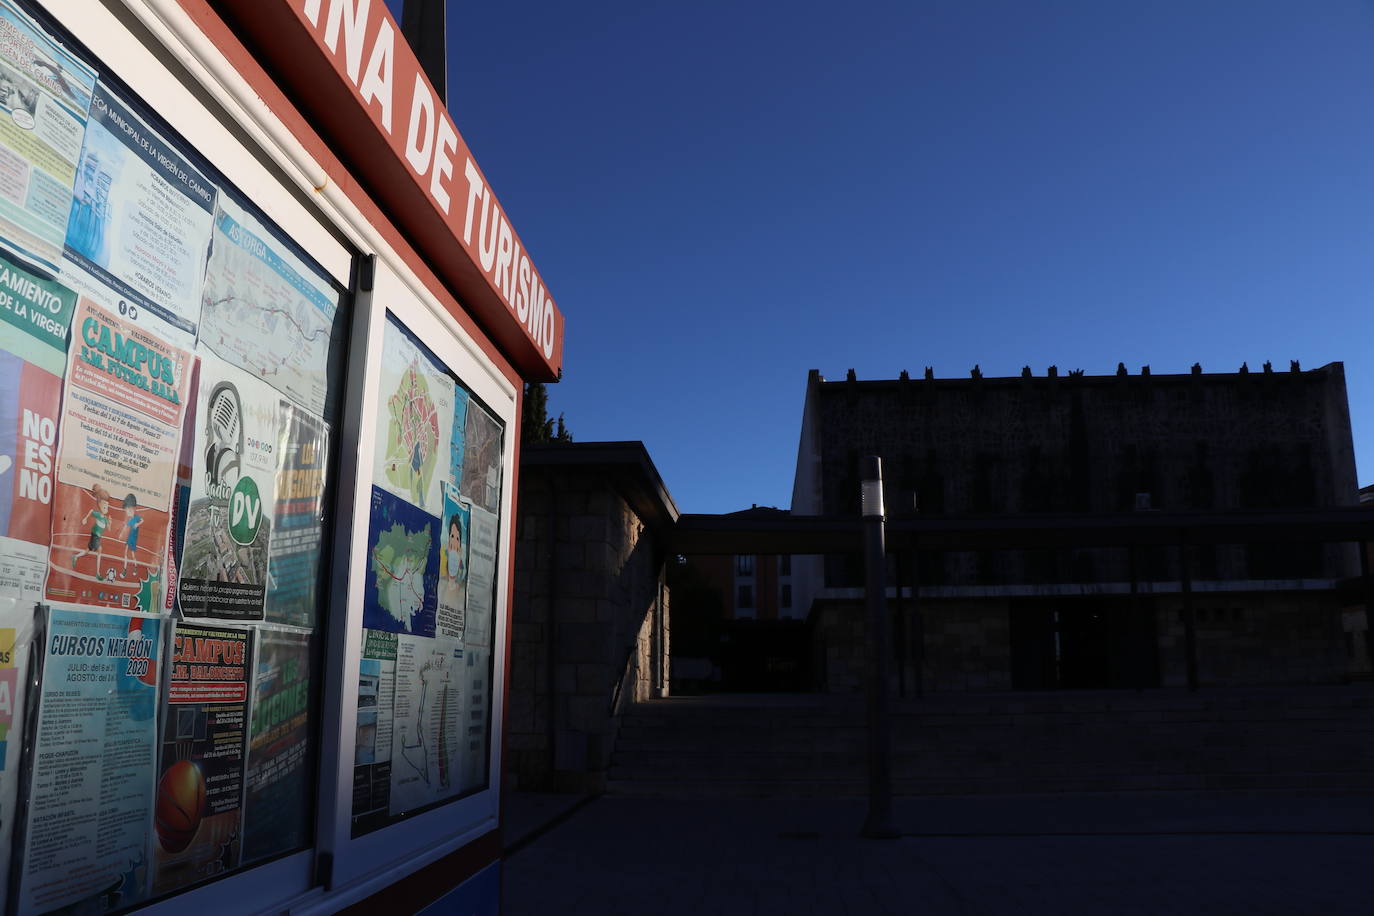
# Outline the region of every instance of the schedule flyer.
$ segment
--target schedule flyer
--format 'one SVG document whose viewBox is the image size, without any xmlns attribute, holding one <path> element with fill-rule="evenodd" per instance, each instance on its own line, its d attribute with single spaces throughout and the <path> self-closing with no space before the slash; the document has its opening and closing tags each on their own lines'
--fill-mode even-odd
<svg viewBox="0 0 1374 916">
<path fill-rule="evenodd" d="M 212 229 L 217 188 L 106 84 L 96 85 L 81 153 L 77 201 L 67 228 L 62 282 L 109 305 L 128 321 L 188 349 L 194 343 L 201 306 L 201 292 Z M 96 201 L 88 207 L 84 202 L 94 195 Z"/>
<path fill-rule="evenodd" d="M 156 763 L 156 706 L 162 622 L 155 618 L 134 617 L 77 609 L 55 608 L 48 614 L 35 741 L 17 909 L 21 915 L 45 913 L 80 902 L 82 911 L 100 912 L 127 907 L 147 895 Z"/>
</svg>

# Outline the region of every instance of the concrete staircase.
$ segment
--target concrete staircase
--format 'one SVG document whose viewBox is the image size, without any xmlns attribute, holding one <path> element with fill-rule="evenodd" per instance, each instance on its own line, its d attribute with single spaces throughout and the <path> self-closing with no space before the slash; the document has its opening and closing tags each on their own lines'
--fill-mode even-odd
<svg viewBox="0 0 1374 916">
<path fill-rule="evenodd" d="M 1374 790 L 1374 685 L 1336 687 L 1170 690 L 950 695 L 894 701 L 892 709 L 893 789 L 897 795 L 1155 791 L 1213 789 L 1287 789 Z M 677 797 L 798 797 L 863 795 L 866 791 L 866 737 L 863 697 L 797 694 L 670 698 L 633 705 L 622 721 L 609 772 L 609 793 Z"/>
</svg>

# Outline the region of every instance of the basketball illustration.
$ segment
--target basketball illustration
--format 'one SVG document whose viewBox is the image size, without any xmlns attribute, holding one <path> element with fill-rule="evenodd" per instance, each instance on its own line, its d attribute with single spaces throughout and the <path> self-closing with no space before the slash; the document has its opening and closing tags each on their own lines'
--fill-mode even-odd
<svg viewBox="0 0 1374 916">
<path fill-rule="evenodd" d="M 200 824 L 206 793 L 204 777 L 199 767 L 191 760 L 182 760 L 174 764 L 164 773 L 159 782 L 155 817 L 157 834 L 164 850 L 173 853 L 180 852 L 188 846 Z"/>
</svg>

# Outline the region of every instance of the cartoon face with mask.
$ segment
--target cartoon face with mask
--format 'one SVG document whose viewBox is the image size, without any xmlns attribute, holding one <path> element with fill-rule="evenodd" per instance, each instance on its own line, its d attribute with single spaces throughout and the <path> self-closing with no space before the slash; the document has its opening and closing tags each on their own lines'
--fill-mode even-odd
<svg viewBox="0 0 1374 916">
<path fill-rule="evenodd" d="M 462 535 L 462 526 L 459 518 L 456 514 L 450 518 L 448 529 L 445 574 L 448 578 L 456 580 L 464 577 L 464 567 Z"/>
</svg>

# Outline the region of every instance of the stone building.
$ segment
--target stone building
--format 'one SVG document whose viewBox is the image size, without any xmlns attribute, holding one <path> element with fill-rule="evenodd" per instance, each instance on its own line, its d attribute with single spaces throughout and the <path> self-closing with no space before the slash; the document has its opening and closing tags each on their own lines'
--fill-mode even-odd
<svg viewBox="0 0 1374 916">
<path fill-rule="evenodd" d="M 679 512 L 641 442 L 591 442 L 524 446 L 520 455 L 518 537 L 510 676 L 505 739 L 505 768 L 514 788 L 599 792 L 603 787 L 623 708 L 628 702 L 667 695 L 670 624 L 668 595 L 664 580 L 667 536 Z"/>
<path fill-rule="evenodd" d="M 1303 372 L 1295 362 L 1287 372 L 1274 370 L 1158 375 L 1119 368 L 1114 376 L 1025 372 L 1018 378 L 923 378 L 827 381 L 813 370 L 808 379 L 792 504 L 793 515 L 857 516 L 861 456 L 881 455 L 888 518 L 963 518 L 990 528 L 1019 517 L 1128 520 L 1169 513 L 1185 516 L 1344 508 L 1358 503 L 1353 446 L 1342 363 Z M 890 569 L 899 631 L 925 690 L 957 690 L 1172 685 L 1185 683 L 1183 582 L 1194 595 L 1198 665 L 1204 683 L 1247 684 L 1341 681 L 1353 664 L 1342 625 L 1338 584 L 1360 571 L 1356 545 L 1337 543 L 1238 543 L 998 550 L 899 552 Z M 856 556 L 795 559 L 796 598 L 815 624 L 820 682 L 830 689 L 859 689 L 862 570 Z"/>
</svg>

